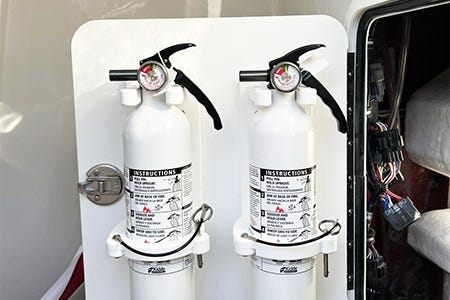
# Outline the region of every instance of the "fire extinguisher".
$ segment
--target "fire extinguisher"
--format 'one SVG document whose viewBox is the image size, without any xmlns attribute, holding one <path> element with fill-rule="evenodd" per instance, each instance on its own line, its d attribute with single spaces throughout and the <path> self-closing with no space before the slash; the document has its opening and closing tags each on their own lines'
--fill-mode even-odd
<svg viewBox="0 0 450 300">
<path fill-rule="evenodd" d="M 221 119 L 212 103 L 199 87 L 180 70 L 172 66 L 169 59 L 172 54 L 195 45 L 191 43 L 172 45 L 148 58 L 141 60 L 139 70 L 110 70 L 109 75 L 111 81 L 138 81 L 139 89 L 125 89 L 121 91 L 123 105 L 139 105 L 128 117 L 123 132 L 124 172 L 126 195 L 126 221 L 114 229 L 107 242 L 109 254 L 115 257 L 123 255 L 129 258 L 132 299 L 162 299 L 166 300 L 193 299 L 194 295 L 193 278 L 193 254 L 198 254 L 198 266 L 202 266 L 201 254 L 209 250 L 209 240 L 206 233 L 201 233 L 201 225 L 212 216 L 212 208 L 204 204 L 194 212 L 192 193 L 192 169 L 190 124 L 185 114 L 177 105 L 182 104 L 184 96 L 183 87 L 192 94 L 204 107 L 213 120 L 214 128 L 219 131 L 222 127 Z"/>
<path fill-rule="evenodd" d="M 298 48 L 281 57 L 269 62 L 269 69 L 258 71 L 241 71 L 239 81 L 244 82 L 256 81 L 268 82 L 267 86 L 254 87 L 250 92 L 250 97 L 259 108 L 250 122 L 249 161 L 249 197 L 250 215 L 246 227 L 240 220 L 236 223 L 234 231 L 235 249 L 241 255 L 250 256 L 253 263 L 254 300 L 285 299 L 315 299 L 315 256 L 320 253 L 324 253 L 324 262 L 328 261 L 328 254 L 336 251 L 336 236 L 342 226 L 335 220 L 322 220 L 317 229 L 315 192 L 316 178 L 316 167 L 314 155 L 314 129 L 310 111 L 318 95 L 331 110 L 338 123 L 338 130 L 343 133 L 347 133 L 347 122 L 340 108 L 332 96 L 320 82 L 307 70 L 301 67 L 298 61 L 301 55 L 324 46 L 319 43 Z"/>
</svg>

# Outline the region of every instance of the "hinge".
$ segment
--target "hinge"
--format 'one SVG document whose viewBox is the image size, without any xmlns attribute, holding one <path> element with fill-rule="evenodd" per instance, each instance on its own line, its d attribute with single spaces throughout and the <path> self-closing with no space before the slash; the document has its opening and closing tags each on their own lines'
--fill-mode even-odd
<svg viewBox="0 0 450 300">
<path fill-rule="evenodd" d="M 79 193 L 84 195 L 92 202 L 99 205 L 106 205 L 111 204 L 119 200 L 123 196 L 124 190 L 124 179 L 121 171 L 117 168 L 108 164 L 99 164 L 89 169 L 86 174 L 87 177 L 85 182 L 78 183 L 78 189 Z"/>
</svg>

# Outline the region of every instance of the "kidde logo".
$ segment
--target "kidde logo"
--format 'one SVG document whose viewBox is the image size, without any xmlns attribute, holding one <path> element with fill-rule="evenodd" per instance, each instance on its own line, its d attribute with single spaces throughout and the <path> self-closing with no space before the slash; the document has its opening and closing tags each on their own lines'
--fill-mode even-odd
<svg viewBox="0 0 450 300">
<path fill-rule="evenodd" d="M 297 267 L 295 266 L 290 266 L 286 267 L 281 267 L 280 269 L 280 273 L 296 273 L 297 271 Z"/>
<path fill-rule="evenodd" d="M 166 272 L 166 268 L 164 267 L 149 267 L 148 269 L 148 273 L 151 274 L 161 274 Z"/>
</svg>

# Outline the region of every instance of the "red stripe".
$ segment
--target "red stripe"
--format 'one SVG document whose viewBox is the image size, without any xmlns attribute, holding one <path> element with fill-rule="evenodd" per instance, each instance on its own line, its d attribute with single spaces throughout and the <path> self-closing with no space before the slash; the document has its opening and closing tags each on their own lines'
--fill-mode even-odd
<svg viewBox="0 0 450 300">
<path fill-rule="evenodd" d="M 83 254 L 81 254 L 77 262 L 71 277 L 64 291 L 60 297 L 59 300 L 68 300 L 82 284 L 84 281 L 84 273 L 83 258 Z"/>
</svg>

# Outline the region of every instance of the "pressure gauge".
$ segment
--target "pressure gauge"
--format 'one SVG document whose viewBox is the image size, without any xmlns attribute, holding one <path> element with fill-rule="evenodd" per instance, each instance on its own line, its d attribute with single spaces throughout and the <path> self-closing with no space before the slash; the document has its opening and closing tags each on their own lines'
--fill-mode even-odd
<svg viewBox="0 0 450 300">
<path fill-rule="evenodd" d="M 292 63 L 288 62 L 282 62 L 276 65 L 275 65 L 270 74 L 270 81 L 274 88 L 282 92 L 290 92 L 295 90 L 299 85 L 301 81 L 301 74 L 300 70 L 298 66 Z"/>
<path fill-rule="evenodd" d="M 167 70 L 161 63 L 154 61 L 150 61 L 143 64 L 138 71 L 138 80 L 141 86 L 145 89 L 149 91 L 156 92 L 161 90 L 166 84 L 168 80 L 168 74 Z"/>
</svg>

